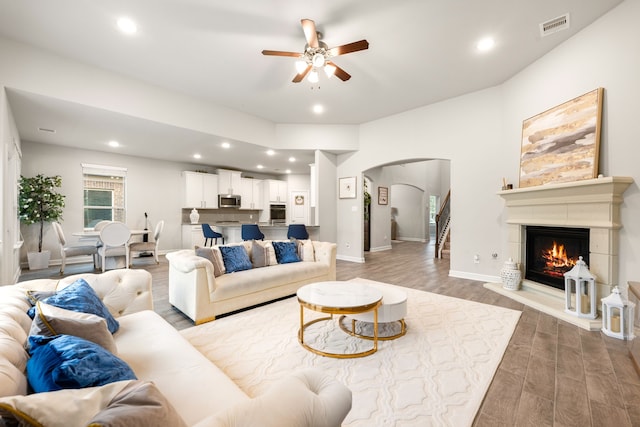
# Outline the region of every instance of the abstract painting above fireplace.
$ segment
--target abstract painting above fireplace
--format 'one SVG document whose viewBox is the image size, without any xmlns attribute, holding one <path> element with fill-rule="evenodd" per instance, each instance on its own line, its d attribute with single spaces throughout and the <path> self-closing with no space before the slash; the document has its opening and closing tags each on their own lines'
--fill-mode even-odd
<svg viewBox="0 0 640 427">
<path fill-rule="evenodd" d="M 564 290 L 564 273 L 571 270 L 581 255 L 585 262 L 589 265 L 589 229 L 585 228 L 526 226 L 525 249 L 525 278 L 540 283 Z"/>
</svg>

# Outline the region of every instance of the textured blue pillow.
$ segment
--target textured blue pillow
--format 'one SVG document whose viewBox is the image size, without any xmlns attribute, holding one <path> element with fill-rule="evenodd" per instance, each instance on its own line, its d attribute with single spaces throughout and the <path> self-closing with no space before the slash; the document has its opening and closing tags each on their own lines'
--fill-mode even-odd
<svg viewBox="0 0 640 427">
<path fill-rule="evenodd" d="M 42 302 L 61 308 L 73 311 L 94 314 L 105 319 L 109 330 L 113 335 L 119 328 L 119 323 L 111 314 L 100 298 L 89 284 L 83 279 L 79 279 L 70 285 L 51 296 L 43 299 Z M 34 318 L 35 314 L 35 306 L 28 310 L 29 317 Z"/>
<path fill-rule="evenodd" d="M 221 252 L 226 271 L 226 273 L 231 273 L 233 272 L 247 270 L 252 268 L 252 264 L 244 246 L 240 245 L 236 246 L 220 246 L 219 248 Z"/>
<path fill-rule="evenodd" d="M 293 242 L 272 242 L 276 256 L 277 262 L 280 264 L 297 262 L 301 261 L 297 253 L 297 245 Z"/>
<path fill-rule="evenodd" d="M 29 336 L 30 352 L 31 356 L 27 363 L 27 378 L 34 392 L 45 392 L 63 389 L 73 389 L 98 386 L 122 380 L 133 380 L 137 379 L 130 367 L 123 361 L 99 345 L 81 338 L 69 335 L 59 335 L 51 337 L 37 336 Z"/>
</svg>

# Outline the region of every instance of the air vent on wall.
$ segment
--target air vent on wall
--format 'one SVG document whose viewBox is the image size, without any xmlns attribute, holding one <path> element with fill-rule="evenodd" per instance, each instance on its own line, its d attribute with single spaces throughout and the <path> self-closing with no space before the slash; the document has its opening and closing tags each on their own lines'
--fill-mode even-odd
<svg viewBox="0 0 640 427">
<path fill-rule="evenodd" d="M 569 28 L 570 24 L 570 16 L 568 12 L 566 14 L 542 23 L 539 25 L 540 29 L 540 33 L 542 37 L 549 35 Z"/>
</svg>

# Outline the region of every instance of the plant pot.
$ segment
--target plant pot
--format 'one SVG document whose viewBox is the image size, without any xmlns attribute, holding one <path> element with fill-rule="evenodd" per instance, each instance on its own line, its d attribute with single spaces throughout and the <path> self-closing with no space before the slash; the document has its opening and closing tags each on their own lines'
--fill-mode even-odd
<svg viewBox="0 0 640 427">
<path fill-rule="evenodd" d="M 49 250 L 47 250 L 40 252 L 28 252 L 27 254 L 29 269 L 34 270 L 48 268 L 49 264 L 50 256 L 51 254 Z"/>
</svg>

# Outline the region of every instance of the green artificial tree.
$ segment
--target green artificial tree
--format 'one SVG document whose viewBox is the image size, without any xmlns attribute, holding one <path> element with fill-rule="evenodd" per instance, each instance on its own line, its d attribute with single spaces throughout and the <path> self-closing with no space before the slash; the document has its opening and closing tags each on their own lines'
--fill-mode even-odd
<svg viewBox="0 0 640 427">
<path fill-rule="evenodd" d="M 21 176 L 19 186 L 19 218 L 22 223 L 29 225 L 39 223 L 38 252 L 42 252 L 44 222 L 61 221 L 65 202 L 65 196 L 57 192 L 56 188 L 61 188 L 62 180 L 60 176 L 55 176 L 47 177 L 40 174 L 29 178 Z"/>
</svg>

